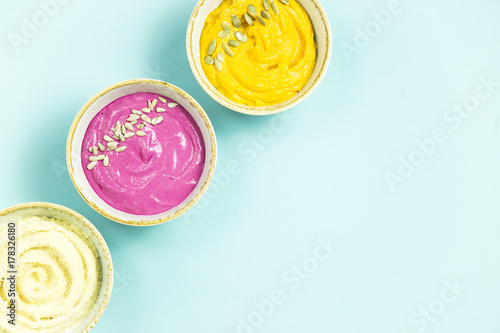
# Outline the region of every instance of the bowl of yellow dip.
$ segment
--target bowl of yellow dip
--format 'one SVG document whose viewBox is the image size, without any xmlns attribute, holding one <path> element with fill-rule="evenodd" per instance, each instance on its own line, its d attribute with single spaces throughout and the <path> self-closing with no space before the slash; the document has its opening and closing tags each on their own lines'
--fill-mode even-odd
<svg viewBox="0 0 500 333">
<path fill-rule="evenodd" d="M 294 107 L 306 99 L 317 87 L 326 73 L 332 52 L 332 42 L 330 25 L 326 14 L 318 0 L 200 0 L 193 11 L 187 30 L 187 51 L 189 63 L 198 82 L 209 95 L 222 105 L 237 112 L 254 115 L 265 115 L 278 113 Z"/>
<path fill-rule="evenodd" d="M 101 317 L 110 299 L 113 281 L 113 268 L 110 254 L 107 245 L 99 232 L 89 221 L 79 214 L 65 207 L 47 203 L 28 203 L 11 207 L 0 212 L 0 305 L 7 314 L 0 316 L 0 332 L 20 332 L 24 333 L 37 332 L 89 332 Z"/>
</svg>

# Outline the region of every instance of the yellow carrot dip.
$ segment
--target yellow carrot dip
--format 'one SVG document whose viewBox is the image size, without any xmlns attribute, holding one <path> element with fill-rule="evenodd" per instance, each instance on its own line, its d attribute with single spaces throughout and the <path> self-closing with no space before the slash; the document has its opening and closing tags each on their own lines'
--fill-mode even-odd
<svg viewBox="0 0 500 333">
<path fill-rule="evenodd" d="M 291 98 L 306 84 L 314 69 L 316 61 L 316 46 L 313 27 L 306 11 L 294 0 L 225 0 L 207 16 L 200 40 L 200 56 L 203 69 L 209 81 L 227 98 L 238 103 L 251 106 L 264 106 L 278 104 Z"/>
</svg>

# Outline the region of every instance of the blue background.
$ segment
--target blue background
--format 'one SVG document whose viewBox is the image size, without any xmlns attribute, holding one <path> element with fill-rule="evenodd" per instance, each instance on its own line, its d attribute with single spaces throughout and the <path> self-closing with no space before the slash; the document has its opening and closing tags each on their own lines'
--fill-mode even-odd
<svg viewBox="0 0 500 333">
<path fill-rule="evenodd" d="M 31 201 L 45 201 L 64 205 L 78 211 L 94 223 L 106 239 L 114 261 L 115 285 L 110 303 L 94 332 L 314 332 L 318 333 L 383 332 L 500 332 L 500 243 L 500 149 L 500 86 L 463 121 L 444 119 L 452 107 L 473 95 L 481 77 L 500 81 L 499 2 L 491 0 L 402 0 L 390 23 L 378 31 L 371 12 L 388 9 L 388 1 L 322 1 L 333 27 L 334 47 L 331 66 L 322 84 L 306 102 L 282 115 L 255 117 L 235 113 L 218 105 L 199 86 L 189 68 L 185 48 L 185 30 L 196 1 L 122 1 L 70 0 L 44 23 L 41 3 L 32 1 L 0 1 L 0 89 L 2 96 L 0 143 L 0 208 Z M 217 173 L 209 192 L 196 208 L 173 222 L 154 227 L 136 228 L 117 224 L 97 214 L 79 197 L 66 170 L 65 147 L 70 125 L 82 105 L 98 91 L 118 81 L 143 77 L 159 79 L 178 85 L 197 99 L 209 114 L 217 135 L 219 151 Z M 430 139 L 435 128 L 443 130 L 445 138 L 408 177 L 391 189 L 386 179 L 387 171 L 396 174 L 401 159 L 418 158 L 416 140 Z M 15 50 L 9 39 L 22 34 L 24 18 L 32 22 L 34 14 L 43 26 Z M 339 246 L 320 263 L 312 259 L 321 238 L 327 242 L 329 237 Z M 356 29 L 374 28 L 368 45 L 361 45 Z M 280 304 L 269 306 L 272 292 L 281 291 Z M 292 272 L 294 265 L 308 267 L 308 277 Z M 350 58 L 342 48 L 360 46 Z M 238 330 L 239 319 L 251 325 Z M 450 290 L 448 284 L 459 284 L 459 290 Z"/>
</svg>

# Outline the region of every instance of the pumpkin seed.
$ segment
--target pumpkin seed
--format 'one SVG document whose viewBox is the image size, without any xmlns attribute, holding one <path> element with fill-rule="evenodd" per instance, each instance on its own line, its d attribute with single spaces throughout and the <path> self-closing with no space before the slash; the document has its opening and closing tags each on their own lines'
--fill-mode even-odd
<svg viewBox="0 0 500 333">
<path fill-rule="evenodd" d="M 222 47 L 226 54 L 230 56 L 230 57 L 234 57 L 234 54 L 230 47 L 225 43 L 224 44 L 223 42 Z"/>
<path fill-rule="evenodd" d="M 272 4 L 271 2 L 271 7 L 273 11 L 276 15 L 279 15 L 279 9 L 277 5 L 273 2 Z"/>
<path fill-rule="evenodd" d="M 221 38 L 226 38 L 230 35 L 230 31 L 225 30 L 221 30 L 218 35 Z"/>
<path fill-rule="evenodd" d="M 271 10 L 270 9 L 269 1 L 267 0 L 265 0 L 263 1 L 264 7 L 266 10 L 267 11 Z"/>
<path fill-rule="evenodd" d="M 138 136 L 144 136 L 147 134 L 143 131 L 137 131 L 136 134 Z"/>
<path fill-rule="evenodd" d="M 219 52 L 217 55 L 217 59 L 222 63 L 223 63 L 225 59 L 225 55 L 223 53 Z"/>
<path fill-rule="evenodd" d="M 168 101 L 164 98 L 159 96 L 158 98 L 162 103 L 166 103 Z"/>
<path fill-rule="evenodd" d="M 261 16 L 257 16 L 257 18 L 259 21 L 259 22 L 265 26 L 266 26 L 266 24 L 264 20 L 263 20 Z"/>
<path fill-rule="evenodd" d="M 255 6 L 251 4 L 250 4 L 247 9 L 249 14 L 253 16 L 256 16 L 257 14 L 257 10 Z"/>
<path fill-rule="evenodd" d="M 238 32 L 235 33 L 235 36 L 240 42 L 245 43 L 247 42 L 247 36 L 242 33 L 238 31 Z"/>
<path fill-rule="evenodd" d="M 95 161 L 91 162 L 91 163 L 87 165 L 87 169 L 90 170 L 91 170 L 97 165 L 97 161 Z"/>
<path fill-rule="evenodd" d="M 214 64 L 217 71 L 220 72 L 222 71 L 222 61 L 221 63 L 219 59 L 215 59 Z"/>
<path fill-rule="evenodd" d="M 227 44 L 232 47 L 237 47 L 241 44 L 236 40 L 229 40 Z"/>
<path fill-rule="evenodd" d="M 210 44 L 208 48 L 208 53 L 210 56 L 214 53 L 217 43 L 216 45 L 216 40 L 214 39 Z M 162 103 L 164 103 L 168 102 L 165 100 L 166 101 Z"/>
<path fill-rule="evenodd" d="M 231 29 L 231 25 L 226 21 L 223 21 L 221 25 L 222 25 L 223 30 L 229 31 L 230 33 Z"/>
<path fill-rule="evenodd" d="M 251 16 L 247 13 L 245 13 L 245 19 L 247 23 L 251 26 L 255 25 L 254 24 L 254 22 Z"/>
<path fill-rule="evenodd" d="M 109 157 L 107 156 L 106 155 L 103 161 L 103 164 L 106 168 L 109 164 Z"/>
<path fill-rule="evenodd" d="M 214 63 L 214 59 L 210 56 L 206 56 L 204 59 L 205 63 L 208 65 L 212 65 Z M 157 111 L 158 113 L 158 108 Z"/>
<path fill-rule="evenodd" d="M 289 0 L 281 0 L 282 3 L 286 5 L 290 4 L 289 3 Z"/>
<path fill-rule="evenodd" d="M 179 103 L 168 103 L 167 105 L 169 108 L 173 108 L 179 105 L 177 104 Z"/>
<path fill-rule="evenodd" d="M 265 11 L 261 11 L 261 15 L 263 18 L 268 20 L 272 18 L 271 17 L 269 13 L 270 12 Z"/>
<path fill-rule="evenodd" d="M 241 27 L 241 23 L 240 18 L 236 15 L 232 15 L 232 21 L 233 25 L 235 28 L 239 28 Z"/>
</svg>

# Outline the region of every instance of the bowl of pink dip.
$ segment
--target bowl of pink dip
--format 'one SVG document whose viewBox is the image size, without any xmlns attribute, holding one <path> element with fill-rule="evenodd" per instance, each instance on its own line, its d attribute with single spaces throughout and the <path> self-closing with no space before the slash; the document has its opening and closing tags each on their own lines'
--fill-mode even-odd
<svg viewBox="0 0 500 333">
<path fill-rule="evenodd" d="M 145 79 L 138 79 L 118 83 L 103 90 L 89 100 L 79 112 L 72 125 L 67 144 L 67 160 L 69 172 L 75 187 L 86 202 L 103 216 L 120 223 L 142 226 L 154 225 L 174 219 L 189 210 L 201 197 L 208 187 L 215 171 L 216 159 L 216 141 L 214 131 L 207 114 L 193 98 L 177 87 L 161 81 Z"/>
</svg>

